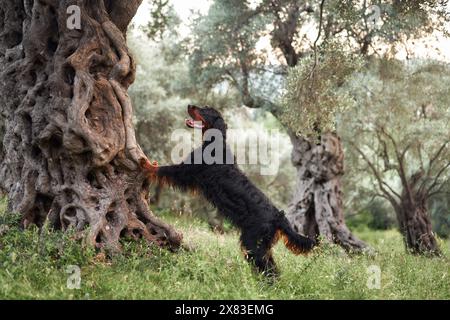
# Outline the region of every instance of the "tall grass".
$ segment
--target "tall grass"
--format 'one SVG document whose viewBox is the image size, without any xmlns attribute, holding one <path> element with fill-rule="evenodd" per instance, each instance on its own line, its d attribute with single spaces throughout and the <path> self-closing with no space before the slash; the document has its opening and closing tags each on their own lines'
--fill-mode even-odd
<svg viewBox="0 0 450 320">
<path fill-rule="evenodd" d="M 335 245 L 323 245 L 308 256 L 294 256 L 280 244 L 274 248 L 275 258 L 281 270 L 281 278 L 272 285 L 251 272 L 239 249 L 238 234 L 232 231 L 224 235 L 213 234 L 203 222 L 165 214 L 164 218 L 184 233 L 186 244 L 192 248 L 174 253 L 154 247 L 148 248 L 145 243 L 124 242 L 123 254 L 118 254 L 109 259 L 88 247 L 83 246 L 70 232 L 65 234 L 58 232 L 33 228 L 23 231 L 18 228 L 17 218 L 0 211 L 0 250 L 0 298 L 5 299 L 450 299 L 450 261 L 450 244 L 441 240 L 441 245 L 446 257 L 434 258 L 415 256 L 405 253 L 400 235 L 396 230 L 384 231 L 359 230 L 356 234 L 375 248 L 375 252 L 359 255 L 349 256 Z M 80 266 L 81 272 L 81 289 L 67 289 L 68 265 Z M 371 275 L 367 268 L 374 265 L 381 269 L 381 285 L 379 289 L 371 289 L 366 285 Z"/>
</svg>

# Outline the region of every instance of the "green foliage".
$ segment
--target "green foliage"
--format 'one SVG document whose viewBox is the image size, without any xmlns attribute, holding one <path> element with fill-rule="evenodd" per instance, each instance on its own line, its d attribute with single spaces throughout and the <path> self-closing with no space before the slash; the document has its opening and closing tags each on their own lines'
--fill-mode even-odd
<svg viewBox="0 0 450 320">
<path fill-rule="evenodd" d="M 450 238 L 450 197 L 448 193 L 446 194 L 442 194 L 437 196 L 432 200 L 431 209 L 431 216 L 433 223 L 433 230 L 441 237 L 446 238 Z"/>
<path fill-rule="evenodd" d="M 437 174 L 445 165 L 450 157 L 450 147 L 445 147 L 430 169 L 429 163 L 431 159 L 445 142 L 450 140 L 450 133 L 448 129 L 448 124 L 450 120 L 450 84 L 449 67 L 445 64 L 436 62 L 424 63 L 417 61 L 406 66 L 396 60 L 373 60 L 368 71 L 360 73 L 354 77 L 349 85 L 349 90 L 356 100 L 356 108 L 342 115 L 340 119 L 340 129 L 344 138 L 355 143 L 368 153 L 370 157 L 377 165 L 381 174 L 389 179 L 398 166 L 395 159 L 395 147 L 387 138 L 379 140 L 381 130 L 394 137 L 399 153 L 405 150 L 405 169 L 409 178 L 420 169 L 426 170 L 431 169 L 430 183 L 431 177 Z M 350 147 L 349 152 L 356 152 Z M 358 159 L 361 156 L 354 154 Z M 449 177 L 444 174 L 442 178 Z"/>
<path fill-rule="evenodd" d="M 375 199 L 368 204 L 368 205 L 361 209 L 356 214 L 347 216 L 346 221 L 347 225 L 353 230 L 359 230 L 367 228 L 374 230 L 387 230 L 392 229 L 396 227 L 396 223 L 395 216 L 386 203 L 380 199 Z"/>
<path fill-rule="evenodd" d="M 357 70 L 361 67 L 361 61 L 347 52 L 343 51 L 337 43 L 329 43 L 322 46 L 318 54 L 317 63 L 313 55 L 302 59 L 300 63 L 290 71 L 286 82 L 285 93 L 282 99 L 281 121 L 297 134 L 309 137 L 316 137 L 319 131 L 335 131 L 335 114 L 343 112 L 352 106 L 354 103 L 349 94 L 341 88 L 345 81 Z"/>
<path fill-rule="evenodd" d="M 368 226 L 370 222 L 371 222 L 373 218 L 368 210 L 364 209 L 356 213 L 352 214 L 348 214 L 345 218 L 346 225 L 354 232 L 357 231 L 365 230 L 369 229 Z"/>
<path fill-rule="evenodd" d="M 286 64 L 292 67 L 299 62 L 307 65 L 311 64 L 310 56 L 313 40 L 311 30 L 305 26 L 319 26 L 318 2 L 311 4 L 301 4 L 296 0 L 256 1 L 218 0 L 213 1 L 207 15 L 197 17 L 193 22 L 189 48 L 190 52 L 189 67 L 193 83 L 202 87 L 211 88 L 219 84 L 227 83 L 239 89 L 243 103 L 247 103 L 246 99 L 249 95 L 261 102 L 261 98 L 271 102 L 271 109 L 279 103 L 281 85 L 286 76 Z M 323 16 L 321 37 L 318 44 L 333 42 L 341 43 L 345 51 L 358 53 L 365 57 L 377 52 L 391 52 L 397 44 L 405 39 L 419 38 L 438 30 L 443 30 L 443 23 L 446 17 L 445 4 L 441 1 L 378 1 L 373 3 L 380 8 L 380 20 L 378 26 L 373 26 L 368 22 L 369 16 L 368 7 L 372 4 L 361 0 L 330 0 L 325 3 Z M 255 106 L 269 108 L 268 103 Z M 326 121 L 326 128 L 331 128 L 330 121 Z"/>
<path fill-rule="evenodd" d="M 211 233 L 203 221 L 167 215 L 163 217 L 184 233 L 186 243 L 191 247 L 190 251 L 182 250 L 176 254 L 153 247 L 149 249 L 144 243 L 125 243 L 123 253 L 113 256 L 111 260 L 105 260 L 81 248 L 78 243 L 59 233 L 42 237 L 37 229 L 22 231 L 14 227 L 0 237 L 0 298 L 5 299 L 450 299 L 450 286 L 448 262 L 445 258 L 429 258 L 410 255 L 404 252 L 400 234 L 395 231 L 360 231 L 358 236 L 377 248 L 377 253 L 349 257 L 339 246 L 324 244 L 308 256 L 296 256 L 287 251 L 281 243 L 274 248 L 275 258 L 282 272 L 281 278 L 273 285 L 269 285 L 252 273 L 239 248 L 238 234 L 233 232 L 221 235 Z M 67 265 L 78 265 L 81 270 L 81 289 L 69 290 L 66 285 L 69 276 L 66 272 Z M 367 268 L 375 264 L 381 268 L 381 289 L 368 289 L 367 284 L 369 275 Z M 450 252 L 449 242 L 440 245 L 448 256 Z M 64 248 L 59 251 L 51 248 Z"/>
<path fill-rule="evenodd" d="M 444 22 L 449 18 L 446 9 L 446 1 L 388 1 L 375 1 L 371 2 L 360 0 L 332 0 L 326 2 L 324 20 L 325 37 L 338 37 L 353 51 L 355 47 L 363 55 L 372 54 L 376 51 L 386 53 L 395 48 L 395 44 L 405 39 L 418 39 L 437 31 L 444 31 Z M 369 9 L 374 5 L 380 9 L 380 17 L 376 17 L 375 11 Z M 375 24 L 372 18 L 376 19 Z"/>
<path fill-rule="evenodd" d="M 176 14 L 173 7 L 169 2 L 169 0 L 151 0 L 150 3 L 150 19 L 147 25 L 142 28 L 147 35 L 149 39 L 156 40 L 162 40 L 165 33 L 168 32 L 176 32 L 176 27 L 181 23 L 180 18 Z"/>
<path fill-rule="evenodd" d="M 189 44 L 189 66 L 192 83 L 201 88 L 211 88 L 217 90 L 223 88 L 233 88 L 238 94 L 235 105 L 244 105 L 255 108 L 260 108 L 266 111 L 275 111 L 277 102 L 280 96 L 281 83 L 285 75 L 285 67 L 274 60 L 280 60 L 280 54 L 274 46 L 271 36 L 272 31 L 273 15 L 268 8 L 272 6 L 265 1 L 259 4 L 251 1 L 218 0 L 212 2 L 207 15 L 197 17 L 192 23 L 192 33 Z M 293 5 L 295 1 L 283 1 L 283 5 L 289 6 Z M 258 101 L 249 105 L 248 97 L 253 97 Z"/>
<path fill-rule="evenodd" d="M 379 200 L 381 199 L 376 199 L 369 205 L 367 209 L 370 214 L 372 218 L 370 222 L 368 223 L 368 227 L 375 230 L 387 230 L 395 227 L 396 225 L 395 217 L 389 210 L 386 205 L 385 201 Z"/>
<path fill-rule="evenodd" d="M 181 55 L 174 55 L 173 52 L 179 49 L 176 43 L 176 38 L 170 37 L 157 43 L 148 41 L 147 37 L 136 30 L 132 30 L 128 36 L 129 45 L 137 61 L 138 66 L 136 74 L 136 80 L 130 88 L 129 93 L 133 103 L 137 138 L 145 153 L 153 159 L 166 163 L 170 158 L 170 154 L 165 146 L 170 139 L 170 134 L 177 125 L 183 123 L 185 108 L 191 101 L 185 97 L 189 92 L 186 62 Z"/>
<path fill-rule="evenodd" d="M 250 70 L 263 63 L 265 57 L 256 50 L 256 45 L 261 36 L 267 21 L 262 17 L 251 18 L 252 12 L 247 1 L 235 0 L 220 0 L 212 3 L 207 16 L 201 16 L 194 20 L 192 30 L 192 41 L 193 48 L 189 58 L 190 73 L 193 83 L 200 87 L 212 88 L 216 85 L 228 80 L 232 82 L 241 82 L 241 68 L 244 63 Z"/>
</svg>

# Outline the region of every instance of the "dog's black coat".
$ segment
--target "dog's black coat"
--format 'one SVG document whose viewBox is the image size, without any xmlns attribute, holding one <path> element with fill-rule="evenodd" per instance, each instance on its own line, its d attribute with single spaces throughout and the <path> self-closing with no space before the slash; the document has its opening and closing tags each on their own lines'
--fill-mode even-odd
<svg viewBox="0 0 450 320">
<path fill-rule="evenodd" d="M 286 246 L 297 254 L 307 252 L 315 245 L 315 241 L 298 234 L 292 229 L 283 212 L 278 210 L 272 203 L 243 173 L 234 162 L 227 165 L 225 157 L 228 151 L 225 143 L 226 137 L 226 125 L 220 113 L 214 109 L 209 107 L 201 108 L 193 106 L 188 106 L 188 112 L 195 121 L 201 121 L 203 125 L 203 132 L 212 128 L 220 130 L 223 136 L 224 160 L 220 163 L 207 164 L 203 161 L 199 164 L 194 164 L 194 153 L 202 150 L 212 142 L 204 140 L 202 146 L 198 149 L 194 150 L 184 162 L 178 165 L 157 167 L 156 176 L 159 181 L 184 190 L 197 190 L 218 209 L 220 213 L 226 217 L 241 230 L 241 243 L 247 258 L 259 271 L 268 275 L 274 275 L 278 273 L 271 252 L 271 248 L 280 236 L 284 237 Z"/>
</svg>

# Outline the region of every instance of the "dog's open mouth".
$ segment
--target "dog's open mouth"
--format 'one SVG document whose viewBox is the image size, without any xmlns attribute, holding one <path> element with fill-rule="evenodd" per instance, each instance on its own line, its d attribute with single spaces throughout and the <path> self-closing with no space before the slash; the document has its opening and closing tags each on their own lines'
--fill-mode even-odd
<svg viewBox="0 0 450 320">
<path fill-rule="evenodd" d="M 188 127 L 193 128 L 202 129 L 204 126 L 203 122 L 199 120 L 187 119 L 186 118 L 185 122 Z"/>
<path fill-rule="evenodd" d="M 188 105 L 187 112 L 191 118 L 185 120 L 186 125 L 191 128 L 193 128 L 202 129 L 206 127 L 206 122 L 203 118 L 199 111 L 199 108 L 193 105 Z"/>
</svg>

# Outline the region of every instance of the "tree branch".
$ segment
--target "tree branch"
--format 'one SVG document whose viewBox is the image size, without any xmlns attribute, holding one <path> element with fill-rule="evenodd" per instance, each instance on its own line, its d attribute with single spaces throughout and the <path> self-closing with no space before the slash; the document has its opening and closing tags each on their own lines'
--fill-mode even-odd
<svg viewBox="0 0 450 320">
<path fill-rule="evenodd" d="M 320 4 L 319 23 L 318 29 L 318 33 L 313 45 L 314 55 L 314 63 L 311 74 L 312 73 L 313 73 L 317 65 L 317 45 L 318 41 L 320 38 L 322 29 L 323 19 L 323 9 L 325 1 L 326 0 L 322 0 Z"/>
<path fill-rule="evenodd" d="M 419 190 L 423 190 L 425 188 L 427 181 L 429 181 L 431 177 L 432 173 L 432 168 L 435 162 L 439 157 L 447 145 L 450 141 L 445 141 L 441 147 L 438 150 L 430 159 L 428 165 L 426 176 L 423 181 L 419 189 Z"/>
<path fill-rule="evenodd" d="M 432 167 L 434 163 L 438 158 L 447 145 L 450 141 L 446 141 L 439 149 L 436 153 L 430 160 L 428 166 L 428 172 L 430 172 Z"/>
<path fill-rule="evenodd" d="M 125 33 L 129 24 L 136 13 L 138 8 L 142 2 L 142 0 L 105 0 L 105 5 L 107 9 L 110 16 L 111 20 L 118 28 L 122 33 Z"/>
<path fill-rule="evenodd" d="M 439 188 L 435 191 L 432 192 L 428 194 L 428 198 L 430 198 L 438 194 L 446 194 L 450 195 L 450 193 L 448 192 L 443 191 L 443 189 L 445 185 L 445 183 L 442 183 Z"/>
<path fill-rule="evenodd" d="M 382 133 L 392 142 L 398 163 L 398 170 L 403 186 L 405 189 L 408 195 L 410 202 L 413 203 L 413 198 L 410 186 L 407 178 L 403 160 L 407 150 L 409 149 L 410 145 L 406 146 L 405 150 L 401 153 L 400 152 L 397 143 L 393 137 L 383 128 L 385 127 L 380 127 L 381 133 Z"/>
<path fill-rule="evenodd" d="M 288 66 L 293 67 L 297 65 L 300 54 L 297 53 L 293 45 L 294 38 L 297 32 L 297 28 L 300 14 L 305 11 L 309 13 L 311 9 L 308 5 L 302 8 L 296 3 L 290 7 L 287 13 L 285 11 L 283 16 L 287 16 L 283 22 L 282 16 L 279 14 L 282 10 L 279 3 L 272 1 L 271 4 L 271 11 L 275 16 L 274 29 L 272 33 L 273 40 L 276 45 L 282 52 Z"/>
<path fill-rule="evenodd" d="M 393 169 L 397 169 L 395 166 L 390 163 L 390 161 L 388 153 L 387 144 L 385 140 L 381 138 L 379 131 L 377 130 L 375 130 L 376 135 L 379 142 L 382 146 L 382 156 L 385 168 L 384 171 L 387 171 Z"/>
<path fill-rule="evenodd" d="M 231 78 L 233 83 L 240 93 L 242 101 L 244 105 L 250 108 L 260 108 L 272 113 L 274 117 L 279 118 L 279 106 L 272 102 L 266 99 L 259 97 L 251 96 L 249 88 L 249 74 L 248 69 L 244 61 L 240 60 L 240 65 L 243 78 L 241 84 L 236 78 L 229 69 L 225 71 L 227 75 Z"/>
<path fill-rule="evenodd" d="M 388 200 L 392 203 L 394 207 L 398 205 L 393 195 L 389 193 L 389 191 L 383 186 L 387 186 L 391 192 L 393 191 L 391 187 L 386 183 L 383 180 L 380 175 L 380 174 L 375 167 L 375 165 L 371 162 L 367 156 L 354 142 L 350 141 L 349 142 L 355 149 L 363 158 L 366 162 L 373 173 L 379 185 L 379 187 L 382 192 Z M 396 196 L 400 198 L 400 197 L 397 192 L 393 192 Z"/>
<path fill-rule="evenodd" d="M 429 195 L 431 194 L 433 189 L 437 186 L 439 185 L 438 182 L 440 177 L 450 166 L 450 162 L 448 162 L 445 166 L 444 165 L 435 177 L 433 181 L 433 182 L 429 188 L 427 188 L 426 194 Z M 439 191 L 441 188 L 442 187 L 439 187 Z"/>
</svg>

